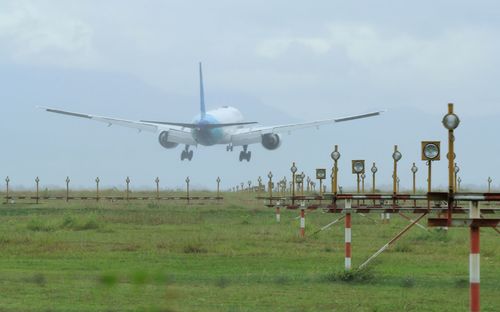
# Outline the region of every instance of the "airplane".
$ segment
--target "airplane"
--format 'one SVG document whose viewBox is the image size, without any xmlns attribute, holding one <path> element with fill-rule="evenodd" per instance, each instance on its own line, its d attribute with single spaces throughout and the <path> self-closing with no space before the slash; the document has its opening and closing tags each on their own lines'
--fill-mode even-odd
<svg viewBox="0 0 500 312">
<path fill-rule="evenodd" d="M 281 133 L 289 133 L 294 130 L 331 124 L 377 116 L 385 111 L 377 111 L 356 115 L 301 123 L 267 126 L 258 126 L 256 122 L 245 122 L 242 113 L 236 108 L 229 106 L 223 106 L 214 110 L 207 111 L 205 104 L 202 65 L 200 61 L 199 66 L 200 102 L 200 114 L 195 117 L 191 123 L 170 122 L 166 121 L 143 120 L 137 121 L 98 116 L 67 111 L 53 108 L 40 107 L 48 112 L 93 120 L 105 123 L 109 126 L 115 125 L 132 128 L 142 131 L 157 133 L 159 143 L 163 148 L 170 149 L 176 148 L 179 144 L 186 145 L 181 153 L 181 161 L 187 160 L 191 161 L 193 157 L 193 152 L 189 147 L 201 145 L 205 146 L 226 145 L 226 150 L 232 152 L 234 147 L 241 146 L 242 150 L 239 155 L 239 162 L 245 161 L 250 162 L 252 152 L 248 150 L 248 145 L 260 143 L 268 150 L 275 150 L 282 144 Z"/>
</svg>

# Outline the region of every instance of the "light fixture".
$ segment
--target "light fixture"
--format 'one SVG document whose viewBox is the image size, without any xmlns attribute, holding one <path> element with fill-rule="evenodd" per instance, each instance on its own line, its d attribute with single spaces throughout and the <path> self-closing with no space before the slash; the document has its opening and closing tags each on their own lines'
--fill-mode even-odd
<svg viewBox="0 0 500 312">
<path fill-rule="evenodd" d="M 302 174 L 298 174 L 295 179 L 297 184 L 299 184 L 303 182 L 303 176 Z"/>
<path fill-rule="evenodd" d="M 326 169 L 316 169 L 316 179 L 325 179 L 326 177 Z"/>
<path fill-rule="evenodd" d="M 435 161 L 440 160 L 440 142 L 438 141 L 424 141 L 421 143 L 422 149 L 422 160 L 429 161 Z"/>
<path fill-rule="evenodd" d="M 445 128 L 451 131 L 451 130 L 455 130 L 459 125 L 460 124 L 460 120 L 458 116 L 456 114 L 452 113 L 448 113 L 448 114 L 444 116 L 442 122 Z"/>
<path fill-rule="evenodd" d="M 402 158 L 402 154 L 397 150 L 392 154 L 393 159 L 397 162 Z"/>
<path fill-rule="evenodd" d="M 353 160 L 352 163 L 352 170 L 353 174 L 361 174 L 365 172 L 365 161 L 363 160 Z"/>
<path fill-rule="evenodd" d="M 334 161 L 338 161 L 340 159 L 341 155 L 338 150 L 338 148 L 339 147 L 335 146 L 335 150 L 331 153 L 331 157 Z"/>
</svg>

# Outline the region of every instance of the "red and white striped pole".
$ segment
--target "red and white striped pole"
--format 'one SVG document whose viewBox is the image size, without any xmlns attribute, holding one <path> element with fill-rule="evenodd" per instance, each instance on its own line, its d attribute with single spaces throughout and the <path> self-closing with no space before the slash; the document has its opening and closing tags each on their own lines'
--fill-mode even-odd
<svg viewBox="0 0 500 312">
<path fill-rule="evenodd" d="M 352 201 L 351 199 L 347 199 L 345 203 L 345 270 L 351 270 L 351 237 L 352 239 L 351 230 L 351 215 Z"/>
<path fill-rule="evenodd" d="M 480 227 L 471 225 L 470 230 L 470 254 L 469 265 L 470 287 L 470 311 L 475 312 L 480 310 Z M 480 214 L 479 203 L 476 201 L 472 201 L 470 204 L 470 219 L 480 219 Z"/>
<path fill-rule="evenodd" d="M 301 203 L 300 212 L 300 235 L 301 237 L 305 237 L 305 203 L 303 202 Z"/>
<path fill-rule="evenodd" d="M 276 207 L 276 219 L 277 223 L 280 223 L 280 212 L 279 201 Z"/>
</svg>

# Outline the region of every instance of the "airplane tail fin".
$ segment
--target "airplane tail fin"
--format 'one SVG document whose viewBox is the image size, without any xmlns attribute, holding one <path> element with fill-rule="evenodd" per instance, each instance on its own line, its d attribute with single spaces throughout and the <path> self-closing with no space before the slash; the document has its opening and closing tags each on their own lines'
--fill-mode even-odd
<svg viewBox="0 0 500 312">
<path fill-rule="evenodd" d="M 199 65 L 199 69 L 200 85 L 200 107 L 201 117 L 202 121 L 204 119 L 206 115 L 206 111 L 204 97 L 203 77 L 202 72 L 202 64 L 200 61 Z"/>
</svg>

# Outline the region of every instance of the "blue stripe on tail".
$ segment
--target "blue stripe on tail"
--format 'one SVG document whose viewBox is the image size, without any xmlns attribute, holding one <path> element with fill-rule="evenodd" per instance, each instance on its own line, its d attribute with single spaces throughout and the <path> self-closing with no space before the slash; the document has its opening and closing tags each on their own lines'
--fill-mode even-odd
<svg viewBox="0 0 500 312">
<path fill-rule="evenodd" d="M 202 64 L 200 61 L 199 66 L 200 85 L 200 106 L 201 116 L 201 120 L 205 119 L 206 113 L 206 111 L 204 97 L 203 76 L 202 73 Z"/>
</svg>

